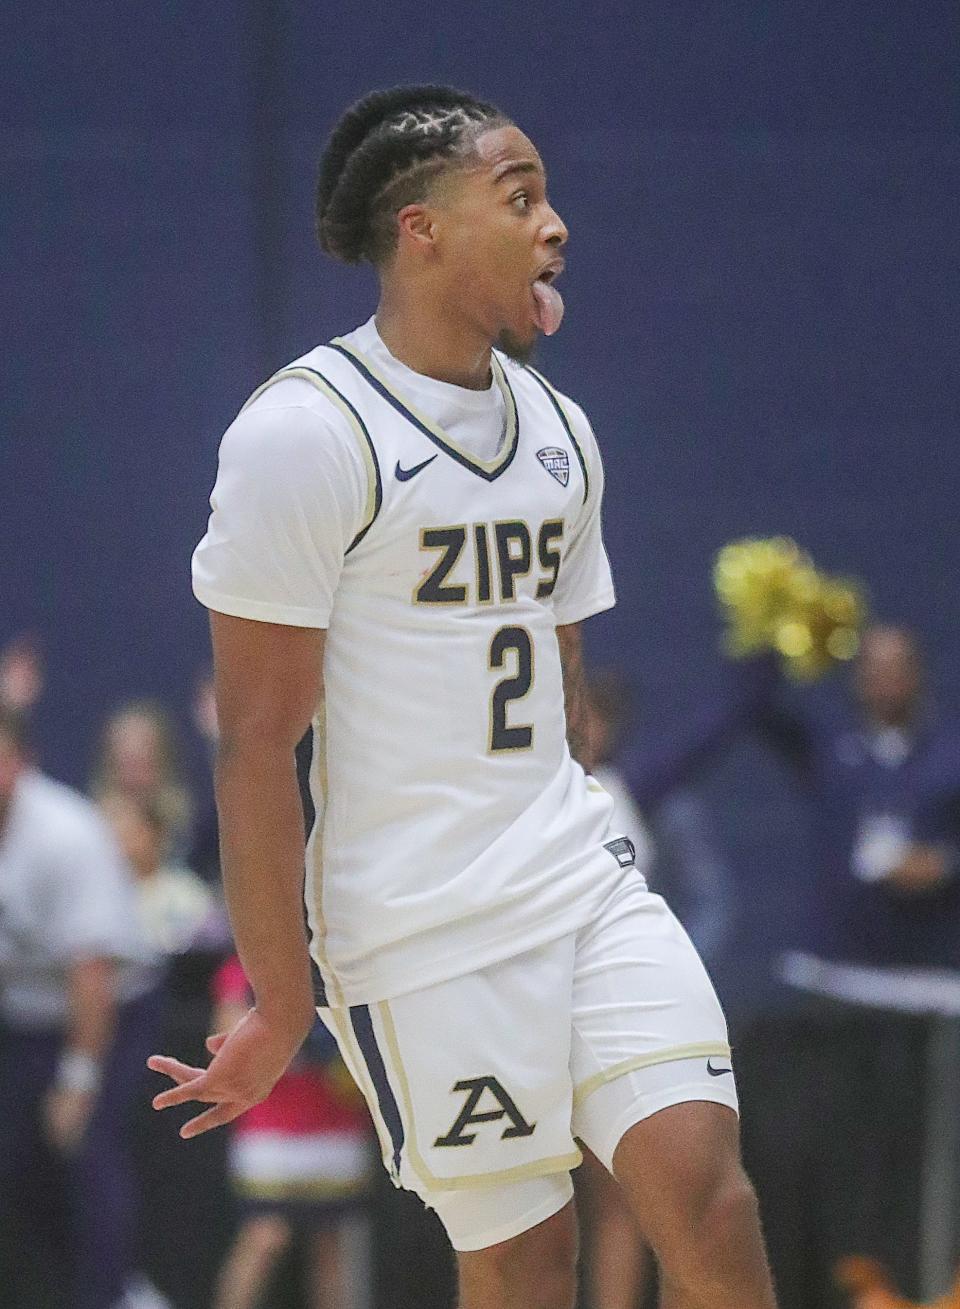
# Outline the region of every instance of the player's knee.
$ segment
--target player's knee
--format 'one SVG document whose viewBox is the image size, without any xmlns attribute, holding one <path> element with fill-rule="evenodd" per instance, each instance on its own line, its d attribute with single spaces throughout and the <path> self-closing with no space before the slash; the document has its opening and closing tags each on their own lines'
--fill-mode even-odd
<svg viewBox="0 0 960 1309">
<path fill-rule="evenodd" d="M 461 1276 L 464 1293 L 463 1305 L 497 1303 L 524 1305 L 525 1309 L 573 1309 L 577 1287 L 578 1240 L 572 1209 L 569 1205 L 563 1212 L 517 1237 L 486 1249 L 461 1262 Z M 466 1291 L 471 1285 L 478 1293 L 473 1299 Z"/>
<path fill-rule="evenodd" d="M 595 1221 L 620 1226 L 627 1229 L 636 1224 L 623 1191 L 612 1175 L 600 1166 L 593 1166 L 589 1176 L 589 1187 L 587 1191 L 589 1208 Z"/>
<path fill-rule="evenodd" d="M 734 1248 L 742 1248 L 745 1242 L 759 1226 L 759 1216 L 756 1196 L 752 1186 L 742 1169 L 738 1168 L 720 1181 L 704 1196 L 693 1217 L 690 1244 L 699 1264 L 715 1265 L 719 1259 L 722 1263 L 722 1252 Z"/>
</svg>

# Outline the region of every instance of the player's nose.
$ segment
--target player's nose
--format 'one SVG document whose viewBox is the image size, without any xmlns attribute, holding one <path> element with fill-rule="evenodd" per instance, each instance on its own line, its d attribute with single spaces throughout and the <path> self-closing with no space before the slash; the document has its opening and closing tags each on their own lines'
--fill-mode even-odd
<svg viewBox="0 0 960 1309">
<path fill-rule="evenodd" d="M 542 236 L 545 242 L 557 248 L 561 248 L 567 243 L 569 235 L 568 229 L 560 216 L 552 207 L 548 205 L 547 217 L 542 230 Z"/>
</svg>

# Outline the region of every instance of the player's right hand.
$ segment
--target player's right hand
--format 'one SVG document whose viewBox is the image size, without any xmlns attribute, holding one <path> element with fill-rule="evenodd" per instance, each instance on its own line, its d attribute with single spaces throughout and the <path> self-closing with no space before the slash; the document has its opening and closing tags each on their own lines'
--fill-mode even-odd
<svg viewBox="0 0 960 1309">
<path fill-rule="evenodd" d="M 158 1110 L 194 1101 L 212 1106 L 181 1126 L 180 1137 L 188 1139 L 231 1121 L 255 1104 L 265 1099 L 300 1047 L 305 1032 L 268 1023 L 256 1008 L 251 1008 L 230 1032 L 211 1036 L 206 1043 L 214 1057 L 206 1069 L 189 1066 L 170 1056 L 153 1054 L 147 1061 L 147 1067 L 170 1078 L 176 1085 L 156 1095 L 151 1103 Z"/>
</svg>

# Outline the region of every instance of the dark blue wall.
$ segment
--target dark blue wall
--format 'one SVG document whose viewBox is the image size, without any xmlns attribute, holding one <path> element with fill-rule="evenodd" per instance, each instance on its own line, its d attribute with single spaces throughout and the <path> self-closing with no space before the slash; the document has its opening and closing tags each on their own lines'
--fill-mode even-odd
<svg viewBox="0 0 960 1309">
<path fill-rule="evenodd" d="M 927 635 L 944 702 L 960 705 L 960 639 L 956 619 L 960 301 L 960 139 L 956 75 L 960 18 L 955 2 L 707 3 L 560 5 L 527 0 L 493 8 L 455 0 L 441 7 L 245 2 L 87 5 L 67 24 L 62 5 L 14 4 L 2 94 L 5 382 L 0 400 L 0 640 L 28 627 L 42 634 L 51 680 L 39 727 L 47 766 L 73 781 L 84 778 L 95 727 L 110 703 L 137 691 L 185 702 L 206 650 L 204 617 L 189 595 L 188 559 L 203 526 L 219 434 L 259 377 L 312 344 L 363 319 L 374 305 L 370 277 L 323 263 L 312 242 L 312 178 L 323 134 L 344 104 L 374 86 L 409 80 L 453 80 L 504 104 L 543 148 L 555 200 L 572 229 L 565 329 L 543 351 L 544 368 L 588 407 L 607 453 L 608 539 L 619 582 L 620 608 L 595 623 L 594 641 L 620 645 L 654 718 L 666 718 L 708 682 L 716 649 L 708 570 L 716 547 L 743 533 L 794 533 L 824 566 L 862 576 L 880 614 L 914 623 Z M 777 779 L 758 782 L 751 755 L 723 774 L 732 838 L 748 876 L 795 841 L 795 823 Z"/>
</svg>

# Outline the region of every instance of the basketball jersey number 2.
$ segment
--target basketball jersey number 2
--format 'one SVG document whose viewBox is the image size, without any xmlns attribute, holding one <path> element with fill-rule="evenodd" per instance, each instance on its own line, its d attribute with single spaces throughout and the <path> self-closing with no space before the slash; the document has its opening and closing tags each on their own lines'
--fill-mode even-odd
<svg viewBox="0 0 960 1309">
<path fill-rule="evenodd" d="M 522 699 L 531 689 L 534 668 L 532 640 L 528 631 L 520 626 L 507 626 L 497 631 L 491 642 L 489 660 L 491 670 L 504 668 L 515 660 L 515 673 L 502 679 L 493 690 L 490 717 L 490 751 L 512 751 L 530 749 L 533 738 L 533 725 L 507 725 L 507 708 L 510 701 Z"/>
</svg>

